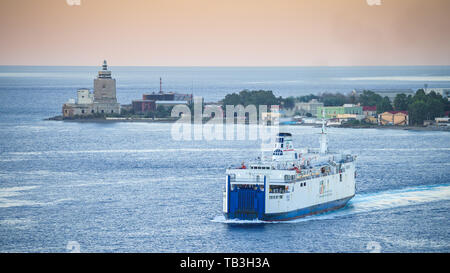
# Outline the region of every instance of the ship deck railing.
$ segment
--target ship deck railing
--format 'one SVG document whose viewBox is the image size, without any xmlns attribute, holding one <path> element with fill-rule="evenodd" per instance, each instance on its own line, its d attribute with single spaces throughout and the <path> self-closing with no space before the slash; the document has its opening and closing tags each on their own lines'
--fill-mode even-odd
<svg viewBox="0 0 450 273">
<path fill-rule="evenodd" d="M 306 172 L 298 173 L 295 177 L 294 179 L 272 179 L 271 182 L 278 182 L 291 183 L 297 181 L 303 181 L 310 180 L 315 178 L 326 177 L 332 175 L 341 174 L 345 173 L 345 169 L 342 169 L 341 172 L 331 172 L 333 171 L 320 172 L 314 171 L 316 172 Z M 230 182 L 249 183 L 256 184 L 265 182 L 263 177 L 241 178 L 237 179 L 234 175 L 230 175 Z"/>
<path fill-rule="evenodd" d="M 250 163 L 246 168 L 242 168 L 242 166 L 231 166 L 226 169 L 232 170 L 259 170 L 263 171 L 278 170 L 287 170 L 291 171 L 294 170 L 292 166 L 292 164 L 282 164 L 274 162 L 265 162 L 263 163 L 264 167 L 270 166 L 269 167 L 268 169 L 251 169 L 251 165 L 255 164 L 255 165 L 260 163 Z M 350 158 L 346 158 L 341 160 L 335 161 L 330 161 L 326 163 L 334 167 L 337 164 L 341 164 L 353 162 L 355 158 L 351 157 Z M 309 169 L 313 170 L 320 169 L 323 165 L 324 167 L 323 163 L 318 165 L 298 165 L 302 169 L 310 170 Z"/>
</svg>

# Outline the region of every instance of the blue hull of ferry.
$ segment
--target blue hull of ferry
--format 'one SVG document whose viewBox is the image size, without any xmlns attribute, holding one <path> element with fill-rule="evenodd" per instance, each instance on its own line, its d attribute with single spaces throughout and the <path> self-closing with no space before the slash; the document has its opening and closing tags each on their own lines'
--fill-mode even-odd
<svg viewBox="0 0 450 273">
<path fill-rule="evenodd" d="M 262 206 L 258 206 L 258 201 L 254 201 L 255 205 L 253 210 L 249 209 L 244 210 L 240 209 L 236 209 L 236 207 L 232 205 L 228 207 L 231 208 L 230 212 L 224 214 L 227 219 L 251 220 L 274 221 L 286 221 L 311 215 L 318 214 L 339 209 L 340 208 L 344 207 L 353 196 L 350 196 L 345 198 L 316 205 L 309 207 L 283 213 L 266 214 L 261 212 L 264 207 L 264 203 Z M 231 198 L 231 204 L 234 198 L 232 194 Z"/>
</svg>

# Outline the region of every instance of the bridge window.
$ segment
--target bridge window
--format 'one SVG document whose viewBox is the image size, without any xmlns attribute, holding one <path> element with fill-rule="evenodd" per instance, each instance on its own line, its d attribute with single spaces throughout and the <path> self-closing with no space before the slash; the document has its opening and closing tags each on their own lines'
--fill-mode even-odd
<svg viewBox="0 0 450 273">
<path fill-rule="evenodd" d="M 283 155 L 283 154 L 282 150 L 278 149 L 276 149 L 273 153 L 273 155 Z"/>
</svg>

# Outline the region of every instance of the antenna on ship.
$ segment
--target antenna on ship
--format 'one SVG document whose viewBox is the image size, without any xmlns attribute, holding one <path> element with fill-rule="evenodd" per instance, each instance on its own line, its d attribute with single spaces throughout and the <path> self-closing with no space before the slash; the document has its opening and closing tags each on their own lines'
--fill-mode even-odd
<svg viewBox="0 0 450 273">
<path fill-rule="evenodd" d="M 160 76 L 160 95 L 162 92 L 162 79 Z"/>
<path fill-rule="evenodd" d="M 322 108 L 322 127 L 320 145 L 320 153 L 322 153 L 323 154 L 328 152 L 327 141 L 326 120 L 325 122 L 325 110 L 326 109 Z"/>
</svg>

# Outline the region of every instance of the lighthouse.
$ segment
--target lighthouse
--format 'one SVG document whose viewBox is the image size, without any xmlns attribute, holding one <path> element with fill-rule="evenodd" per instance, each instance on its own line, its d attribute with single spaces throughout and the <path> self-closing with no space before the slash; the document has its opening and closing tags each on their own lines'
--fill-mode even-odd
<svg viewBox="0 0 450 273">
<path fill-rule="evenodd" d="M 105 59 L 102 66 L 102 70 L 98 71 L 98 76 L 94 80 L 94 112 L 104 114 L 109 114 L 120 113 L 120 105 L 117 101 L 116 94 L 116 80 L 111 76 L 111 72 L 108 68 L 108 65 Z"/>
<path fill-rule="evenodd" d="M 104 60 L 101 70 L 98 72 L 98 76 L 94 80 L 94 90 L 93 95 L 88 88 L 79 89 L 77 93 L 77 102 L 73 99 L 69 100 L 67 103 L 63 104 L 63 117 L 67 118 L 71 118 L 79 116 L 84 116 L 100 114 L 102 116 L 120 114 L 121 107 L 116 98 L 116 80 L 111 77 L 111 72 L 108 68 L 107 60 Z"/>
</svg>

